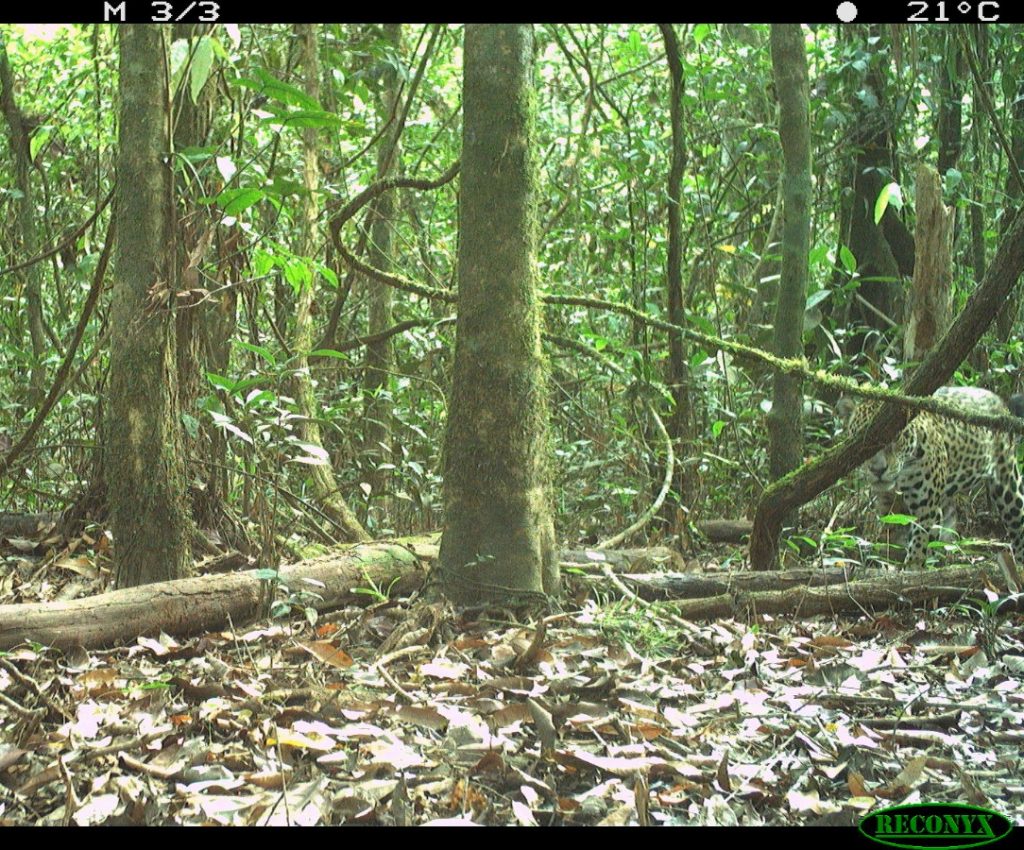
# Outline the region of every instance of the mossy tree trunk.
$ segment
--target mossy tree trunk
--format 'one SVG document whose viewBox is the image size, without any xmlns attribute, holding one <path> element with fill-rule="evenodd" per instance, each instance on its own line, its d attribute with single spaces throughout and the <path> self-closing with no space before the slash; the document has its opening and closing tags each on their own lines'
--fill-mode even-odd
<svg viewBox="0 0 1024 850">
<path fill-rule="evenodd" d="M 120 588 L 187 576 L 190 564 L 190 525 L 186 506 L 175 354 L 175 324 L 171 309 L 173 248 L 168 245 L 173 207 L 168 134 L 168 95 L 163 27 L 130 25 L 120 28 L 120 112 L 117 167 L 115 280 L 110 316 L 111 336 L 106 468 L 113 539 L 115 583 Z"/>
<path fill-rule="evenodd" d="M 317 415 L 318 408 L 308 361 L 308 354 L 314 343 L 312 312 L 316 293 L 316 274 L 302 289 L 296 300 L 294 347 L 296 364 L 294 386 L 296 402 L 300 416 L 299 429 L 300 438 L 305 442 L 319 447 L 323 445 Z M 297 251 L 301 256 L 312 257 L 317 249 L 316 231 L 319 214 L 317 199 L 320 190 L 317 130 L 307 126 L 303 131 L 303 183 L 306 193 L 303 201 L 301 241 Z M 312 489 L 321 509 L 332 518 L 345 540 L 352 542 L 369 540 L 369 536 L 360 524 L 343 499 L 329 462 L 310 467 Z M 319 66 L 316 47 L 317 25 L 296 25 L 299 40 L 300 60 L 304 73 L 306 94 L 319 102 Z"/>
<path fill-rule="evenodd" d="M 774 352 L 780 357 L 800 357 L 803 352 L 803 319 L 805 314 L 810 224 L 811 168 L 807 63 L 802 28 L 797 25 L 773 25 L 771 29 L 771 52 L 776 88 L 780 106 L 779 123 L 783 157 L 782 199 L 783 203 L 782 263 L 774 326 Z M 773 478 L 777 479 L 799 466 L 803 458 L 802 415 L 802 379 L 779 372 L 774 377 L 772 410 L 768 417 L 770 440 L 770 470 Z"/>
<path fill-rule="evenodd" d="M 464 49 L 464 113 L 461 193 L 457 338 L 446 442 L 445 479 L 446 523 L 439 552 L 445 593 L 459 602 L 506 600 L 517 593 L 557 593 L 559 582 L 550 499 L 546 385 L 540 342 L 541 313 L 536 290 L 536 184 L 534 150 L 533 31 L 529 25 L 467 25 Z"/>
</svg>

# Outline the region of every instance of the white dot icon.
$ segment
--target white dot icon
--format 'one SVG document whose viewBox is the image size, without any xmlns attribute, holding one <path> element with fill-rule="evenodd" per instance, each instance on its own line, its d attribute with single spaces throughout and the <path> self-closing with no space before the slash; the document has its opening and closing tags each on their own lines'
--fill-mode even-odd
<svg viewBox="0 0 1024 850">
<path fill-rule="evenodd" d="M 839 20 L 845 23 L 849 23 L 856 19 L 858 12 L 857 6 L 853 3 L 845 0 L 837 7 L 836 13 Z"/>
</svg>

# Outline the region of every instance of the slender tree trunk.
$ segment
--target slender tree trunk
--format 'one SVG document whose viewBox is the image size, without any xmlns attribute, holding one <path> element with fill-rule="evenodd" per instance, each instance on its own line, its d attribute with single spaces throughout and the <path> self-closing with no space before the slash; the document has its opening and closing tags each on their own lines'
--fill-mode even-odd
<svg viewBox="0 0 1024 850">
<path fill-rule="evenodd" d="M 660 24 L 669 68 L 670 88 L 670 116 L 672 132 L 671 161 L 667 190 L 668 200 L 668 250 L 667 265 L 668 317 L 670 322 L 682 326 L 686 324 L 682 274 L 682 248 L 683 238 L 681 208 L 681 184 L 687 160 L 683 125 L 682 102 L 684 80 L 678 39 L 672 24 Z M 675 405 L 668 427 L 670 436 L 677 446 L 677 454 L 683 458 L 687 453 L 684 447 L 692 438 L 692 415 L 689 390 L 690 380 L 685 342 L 680 334 L 670 334 L 669 369 L 668 382 Z M 694 486 L 684 464 L 679 464 L 674 489 L 686 509 L 692 508 Z"/>
<path fill-rule="evenodd" d="M 776 89 L 780 104 L 779 123 L 783 157 L 783 222 L 781 274 L 774 326 L 774 350 L 779 357 L 799 357 L 803 350 L 803 319 L 805 313 L 810 224 L 811 171 L 807 65 L 803 33 L 800 25 L 771 25 L 771 50 Z M 770 441 L 770 472 L 776 480 L 799 466 L 803 458 L 802 413 L 802 381 L 794 376 L 776 373 L 773 386 L 773 406 L 768 418 Z"/>
<path fill-rule="evenodd" d="M 314 343 L 312 309 L 316 293 L 315 275 L 313 280 L 297 296 L 294 342 L 296 368 L 295 383 L 295 397 L 300 417 L 299 429 L 301 440 L 322 448 L 321 435 L 317 419 L 318 409 L 307 356 Z M 317 200 L 319 189 L 319 171 L 316 129 L 308 127 L 303 129 L 303 181 L 306 192 L 302 213 L 302 236 L 298 254 L 308 257 L 313 256 L 317 249 L 316 228 L 319 215 Z M 329 461 L 309 468 L 313 490 L 322 510 L 338 524 L 348 541 L 364 541 L 370 539 L 342 498 Z M 296 26 L 300 41 L 301 63 L 304 70 L 305 91 L 311 97 L 319 101 L 319 66 L 316 49 L 316 24 Z"/>
<path fill-rule="evenodd" d="M 445 473 L 446 526 L 439 551 L 445 594 L 458 601 L 505 600 L 520 592 L 558 593 L 559 578 L 550 501 L 546 382 L 540 343 L 541 314 L 535 276 L 537 190 L 534 151 L 533 31 L 529 25 L 467 25 L 464 50 L 464 112 L 460 228 L 457 342 L 447 430 Z"/>
<path fill-rule="evenodd" d="M 184 420 L 190 423 L 184 434 L 187 480 L 202 481 L 202 486 L 189 488 L 191 514 L 199 527 L 207 529 L 221 525 L 226 490 L 223 471 L 226 461 L 226 443 L 222 431 L 198 411 L 198 401 L 206 385 L 204 373 L 210 371 L 223 376 L 226 372 L 226 357 L 211 357 L 212 352 L 229 352 L 225 334 L 233 333 L 236 290 L 233 286 L 218 296 L 216 302 L 185 300 L 176 317 L 177 353 L 180 405 Z M 204 287 L 199 274 L 214 226 L 207 206 L 198 205 L 195 200 L 207 192 L 192 182 L 192 172 L 184 171 L 179 173 L 178 191 L 180 214 L 176 223 L 176 256 L 178 289 L 184 291 Z M 175 151 L 207 144 L 215 87 L 208 80 L 193 103 L 190 85 L 179 86 L 173 106 L 173 139 Z M 178 24 L 172 29 L 176 39 L 187 39 L 192 56 L 199 52 L 201 39 L 208 38 L 209 25 Z"/>
<path fill-rule="evenodd" d="M 13 77 L 8 58 L 6 40 L 0 37 L 0 101 L 8 127 L 15 175 L 15 185 L 21 195 L 18 201 L 18 228 L 21 241 L 21 250 L 26 260 L 37 255 L 40 243 L 36 211 L 31 181 L 30 131 L 16 102 Z M 45 395 L 46 373 L 44 360 L 47 348 L 41 300 L 42 276 L 40 263 L 33 263 L 22 270 L 23 289 L 32 353 L 32 365 L 30 371 L 30 392 L 27 400 L 30 406 L 36 406 Z"/>
<path fill-rule="evenodd" d="M 116 270 L 110 320 L 111 337 L 106 469 L 114 545 L 115 585 L 125 587 L 187 576 L 190 566 L 190 525 L 186 507 L 175 353 L 172 268 L 169 219 L 173 208 L 169 162 L 168 95 L 162 26 L 127 25 L 120 29 L 120 114 L 115 215 L 117 222 Z"/>
<path fill-rule="evenodd" d="M 366 477 L 378 509 L 382 514 L 387 515 L 386 503 L 381 500 L 389 488 L 390 472 L 379 467 L 392 461 L 391 441 L 393 401 L 382 393 L 387 387 L 393 368 L 393 349 L 391 337 L 367 345 L 365 361 L 366 367 L 364 385 L 367 396 L 363 444 L 365 453 L 374 465 Z M 390 128 L 382 138 L 377 157 L 377 179 L 383 179 L 400 173 L 401 148 L 400 143 L 401 127 L 398 121 L 399 88 L 398 74 L 390 67 L 384 77 L 381 107 L 382 124 L 390 121 Z M 384 193 L 374 201 L 370 217 L 370 235 L 367 262 L 374 267 L 388 272 L 391 264 L 393 225 L 400 199 L 398 191 Z M 381 333 L 393 324 L 391 287 L 368 280 L 369 294 L 368 331 L 370 335 Z M 392 23 L 384 25 L 385 38 L 399 56 L 401 49 L 401 24 Z"/>
</svg>

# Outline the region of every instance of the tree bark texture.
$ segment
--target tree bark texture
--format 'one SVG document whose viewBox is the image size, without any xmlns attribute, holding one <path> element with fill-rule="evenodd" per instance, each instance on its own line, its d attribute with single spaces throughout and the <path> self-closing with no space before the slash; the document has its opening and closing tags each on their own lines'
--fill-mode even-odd
<svg viewBox="0 0 1024 850">
<path fill-rule="evenodd" d="M 379 467 L 392 461 L 391 437 L 394 401 L 381 392 L 387 388 L 394 366 L 392 338 L 388 337 L 368 344 L 366 348 L 364 388 L 367 394 L 364 421 L 363 446 L 373 465 L 366 477 L 381 513 L 386 514 L 386 505 L 381 499 L 389 488 L 390 472 Z M 399 85 L 396 69 L 390 67 L 384 74 L 379 112 L 381 124 L 388 126 L 378 149 L 377 164 L 377 180 L 384 179 L 399 174 L 401 153 L 400 139 L 402 127 L 398 125 Z M 373 202 L 369 217 L 369 240 L 367 260 L 370 266 L 390 272 L 394 222 L 399 206 L 400 195 L 397 190 L 383 193 Z M 368 279 L 368 335 L 380 334 L 393 325 L 392 302 L 392 288 Z M 401 23 L 384 24 L 385 38 L 398 56 L 401 52 Z"/>
<path fill-rule="evenodd" d="M 780 103 L 779 124 L 783 156 L 782 194 L 783 202 L 782 267 L 774 324 L 774 353 L 781 357 L 800 357 L 803 352 L 803 321 L 805 311 L 810 228 L 811 166 L 807 64 L 803 33 L 800 24 L 778 24 L 771 27 L 771 51 L 776 89 Z M 768 417 L 770 440 L 770 473 L 776 480 L 798 466 L 803 460 L 802 411 L 802 380 L 795 376 L 776 372 L 774 377 L 772 409 Z"/>
<path fill-rule="evenodd" d="M 952 244 L 954 213 L 943 205 L 940 175 L 922 162 L 917 168 L 915 209 L 917 225 L 915 235 L 916 259 L 904 340 L 904 360 L 919 361 L 931 350 L 948 327 L 951 320 L 952 300 Z"/>
<path fill-rule="evenodd" d="M 684 82 L 678 39 L 673 24 L 660 24 L 665 46 L 670 78 L 670 114 L 672 138 L 670 170 L 667 189 L 668 201 L 668 252 L 667 263 L 668 317 L 670 322 L 682 326 L 686 324 L 682 270 L 683 231 L 682 227 L 681 196 L 682 181 L 687 159 L 683 121 L 682 102 Z M 668 384 L 675 405 L 668 423 L 668 430 L 680 456 L 686 456 L 682 446 L 692 439 L 691 417 L 690 380 L 685 341 L 680 334 L 674 333 L 669 336 Z M 679 464 L 674 489 L 686 509 L 692 508 L 694 489 L 685 465 Z"/>
<path fill-rule="evenodd" d="M 537 196 L 534 153 L 533 31 L 529 25 L 468 25 L 465 32 L 464 114 L 461 194 L 457 338 L 447 429 L 444 485 L 446 518 L 440 556 L 445 594 L 458 601 L 503 600 L 524 592 L 557 593 L 559 585 L 550 497 L 546 383 L 540 342 L 541 310 L 537 294 L 535 270 Z"/>
<path fill-rule="evenodd" d="M 163 29 L 159 26 L 127 25 L 120 29 L 120 112 L 115 209 L 117 232 L 114 291 L 110 311 L 111 338 L 108 418 L 106 436 L 106 471 L 114 546 L 115 584 L 121 588 L 186 576 L 190 566 L 190 522 L 187 514 L 175 354 L 175 328 L 172 310 L 170 220 L 173 209 L 169 155 L 167 80 Z"/>
</svg>

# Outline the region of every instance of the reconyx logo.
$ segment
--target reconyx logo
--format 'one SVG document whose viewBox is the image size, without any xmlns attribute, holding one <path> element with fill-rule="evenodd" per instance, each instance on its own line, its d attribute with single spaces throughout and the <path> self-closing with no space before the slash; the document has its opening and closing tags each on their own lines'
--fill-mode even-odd
<svg viewBox="0 0 1024 850">
<path fill-rule="evenodd" d="M 860 822 L 859 829 L 868 838 L 879 843 L 899 848 L 927 850 L 954 850 L 977 847 L 997 841 L 1006 836 L 1012 828 L 1011 822 L 999 813 L 975 806 L 960 804 L 936 804 L 900 805 L 871 813 Z"/>
</svg>

